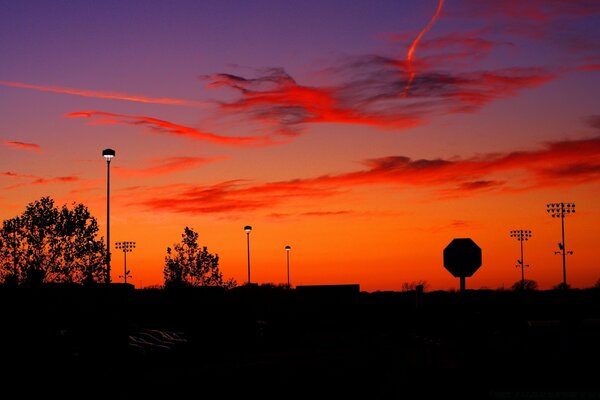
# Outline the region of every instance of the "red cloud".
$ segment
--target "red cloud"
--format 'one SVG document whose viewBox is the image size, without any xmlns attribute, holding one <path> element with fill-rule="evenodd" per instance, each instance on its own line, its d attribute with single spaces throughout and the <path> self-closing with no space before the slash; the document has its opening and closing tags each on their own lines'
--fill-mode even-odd
<svg viewBox="0 0 600 400">
<path fill-rule="evenodd" d="M 34 180 L 34 181 L 30 183 L 36 185 L 41 185 L 55 183 L 69 183 L 74 182 L 79 180 L 79 178 L 74 176 L 62 176 L 64 177 L 46 178 L 38 178 Z"/>
<path fill-rule="evenodd" d="M 298 134 L 303 124 L 332 122 L 359 124 L 390 128 L 407 128 L 421 124 L 427 116 L 442 113 L 471 112 L 497 99 L 518 94 L 522 89 L 535 87 L 554 79 L 555 75 L 540 68 L 512 68 L 455 74 L 424 71 L 414 76 L 408 97 L 403 94 L 408 80 L 396 60 L 371 56 L 364 58 L 356 58 L 336 70 L 343 76 L 347 76 L 347 82 L 331 87 L 310 87 L 298 85 L 283 69 L 269 69 L 264 75 L 250 79 L 228 74 L 220 74 L 202 77 L 209 80 L 209 87 L 228 87 L 239 92 L 239 99 L 221 103 L 221 111 L 227 114 L 244 114 L 258 122 L 276 126 L 276 133 L 291 135 Z"/>
<path fill-rule="evenodd" d="M 307 212 L 300 214 L 303 216 L 327 216 L 346 215 L 354 213 L 352 212 L 354 211 L 346 210 L 341 210 L 339 211 L 317 211 Z"/>
<path fill-rule="evenodd" d="M 265 75 L 249 79 L 229 74 L 218 74 L 200 77 L 210 81 L 207 87 L 212 88 L 228 87 L 239 92 L 240 98 L 236 101 L 221 103 L 221 110 L 226 113 L 245 113 L 258 122 L 277 125 L 276 133 L 286 135 L 296 135 L 299 130 L 299 126 L 306 123 L 330 122 L 341 123 L 351 123 L 378 126 L 392 125 L 398 127 L 409 127 L 417 124 L 418 118 L 402 113 L 398 113 L 391 118 L 373 113 L 364 113 L 354 105 L 344 105 L 337 88 L 320 87 L 311 87 L 298 85 L 293 78 L 280 68 L 266 69 Z"/>
<path fill-rule="evenodd" d="M 93 119 L 95 123 L 102 124 L 123 124 L 146 127 L 155 132 L 165 134 L 192 138 L 198 140 L 224 145 L 237 146 L 264 146 L 274 144 L 272 140 L 265 136 L 241 137 L 223 136 L 208 132 L 201 131 L 197 129 L 154 118 L 143 116 L 135 116 L 96 111 L 81 111 L 67 114 L 66 116 L 73 118 L 83 117 Z"/>
<path fill-rule="evenodd" d="M 600 4 L 596 1 L 552 0 L 554 1 L 542 0 L 514 1 L 515 0 L 487 0 L 484 2 L 477 0 L 464 0 L 464 7 L 460 9 L 468 15 L 484 16 L 489 17 L 506 16 L 512 19 L 530 20 L 534 22 L 546 22 L 560 17 L 573 16 L 590 16 L 600 13 Z"/>
<path fill-rule="evenodd" d="M 168 98 L 157 98 L 113 92 L 85 90 L 65 87 L 35 85 L 19 82 L 0 81 L 0 85 L 4 86 L 28 89 L 40 91 L 57 93 L 97 98 L 128 101 L 146 103 L 194 107 L 205 106 L 209 103 L 204 102 L 178 99 Z"/>
<path fill-rule="evenodd" d="M 24 178 L 29 179 L 33 178 L 37 179 L 37 177 L 36 176 L 21 174 L 9 171 L 1 173 L 0 172 L 0 176 L 3 176 L 13 178 Z"/>
<path fill-rule="evenodd" d="M 81 180 L 75 176 L 66 176 L 50 178 L 44 178 L 31 175 L 19 174 L 11 172 L 5 172 L 0 174 L 0 175 L 13 178 L 26 179 L 33 179 L 29 182 L 23 182 L 6 187 L 7 190 L 11 189 L 15 189 L 21 187 L 29 185 L 39 185 L 69 183 L 75 182 Z"/>
<path fill-rule="evenodd" d="M 337 175 L 325 175 L 318 177 L 251 185 L 245 181 L 230 181 L 211 186 L 198 186 L 176 187 L 173 194 L 167 195 L 168 190 L 162 188 L 135 197 L 142 199 L 131 204 L 140 205 L 156 210 L 194 214 L 203 213 L 232 213 L 262 209 L 270 209 L 279 204 L 299 199 L 316 199 L 334 196 L 350 190 L 355 186 L 385 185 L 406 186 L 415 186 L 433 189 L 439 195 L 439 199 L 460 196 L 472 196 L 482 192 L 528 190 L 559 185 L 568 186 L 600 181 L 600 135 L 589 139 L 569 140 L 547 143 L 539 150 L 513 152 L 502 154 L 491 154 L 459 160 L 429 159 L 414 160 L 403 156 L 393 156 L 366 160 L 364 169 Z M 514 171 L 519 171 L 518 178 L 514 178 Z"/>
<path fill-rule="evenodd" d="M 120 167 L 114 167 L 115 174 L 126 177 L 144 177 L 162 175 L 189 169 L 225 159 L 222 157 L 214 157 L 210 158 L 194 157 L 172 157 L 154 163 L 158 165 L 156 165 L 142 169 L 131 169 Z"/>
<path fill-rule="evenodd" d="M 438 0 L 436 9 L 428 23 L 409 44 L 407 34 L 397 35 L 407 48 L 402 59 L 373 55 L 345 58 L 341 65 L 326 69 L 331 84 L 310 86 L 299 83 L 282 68 L 259 69 L 252 77 L 223 73 L 201 76 L 207 83 L 208 88 L 219 89 L 230 88 L 238 95 L 230 100 L 218 103 L 220 115 L 241 115 L 270 128 L 277 134 L 298 135 L 305 125 L 315 123 L 349 123 L 396 129 L 410 128 L 423 123 L 433 116 L 461 112 L 473 112 L 499 99 L 517 95 L 523 90 L 537 87 L 572 72 L 597 70 L 596 61 L 586 61 L 585 66 L 575 68 L 581 61 L 571 55 L 568 66 L 563 59 L 556 59 L 556 67 L 548 68 L 523 64 L 524 58 L 519 58 L 518 67 L 508 64 L 501 68 L 478 68 L 474 63 L 499 46 L 517 47 L 525 37 L 513 42 L 499 38 L 513 35 L 515 27 L 533 29 L 541 36 L 553 35 L 551 43 L 562 46 L 562 50 L 572 53 L 577 43 L 577 51 L 582 56 L 597 48 L 596 37 L 592 37 L 585 28 L 589 24 L 576 24 L 580 19 L 600 13 L 600 6 L 597 2 L 568 0 L 520 2 L 506 0 L 468 1 L 463 6 L 453 3 L 442 15 L 443 0 Z M 483 17 L 484 27 L 466 32 L 453 32 L 427 40 L 423 37 L 439 17 L 474 18 Z M 523 20 L 552 21 L 552 29 L 544 24 L 533 24 Z M 415 57 L 417 52 L 424 52 L 425 56 Z"/>
<path fill-rule="evenodd" d="M 455 47 L 469 50 L 471 52 L 486 52 L 491 50 L 500 44 L 500 43 L 486 39 L 482 35 L 484 31 L 473 31 L 475 32 L 452 33 L 422 41 L 419 47 L 425 50 L 446 50 Z M 505 45 L 509 43 L 502 43 Z"/>
<path fill-rule="evenodd" d="M 588 63 L 590 64 L 585 64 L 578 67 L 579 70 L 587 72 L 593 72 L 600 71 L 600 63 Z"/>
<path fill-rule="evenodd" d="M 0 142 L 5 146 L 26 150 L 39 151 L 41 150 L 41 146 L 37 144 L 33 143 L 29 143 L 16 141 L 4 141 L 4 140 Z"/>
</svg>

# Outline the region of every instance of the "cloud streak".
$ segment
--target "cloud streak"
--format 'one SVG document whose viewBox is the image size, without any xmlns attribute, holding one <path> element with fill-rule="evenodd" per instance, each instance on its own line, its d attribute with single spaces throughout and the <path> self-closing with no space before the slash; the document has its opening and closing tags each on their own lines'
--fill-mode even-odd
<svg viewBox="0 0 600 400">
<path fill-rule="evenodd" d="M 128 94 L 117 92 L 98 91 L 55 86 L 47 86 L 30 84 L 21 82 L 5 81 L 0 81 L 0 86 L 19 88 L 47 92 L 95 98 L 136 102 L 143 103 L 169 105 L 191 107 L 203 107 L 210 104 L 207 102 L 170 98 L 159 98 Z"/>
<path fill-rule="evenodd" d="M 116 175 L 124 177 L 151 177 L 173 173 L 187 170 L 211 163 L 223 160 L 226 158 L 224 157 L 213 157 L 209 158 L 197 157 L 172 157 L 162 160 L 154 161 L 152 166 L 140 169 L 133 169 L 115 166 L 113 170 Z"/>
<path fill-rule="evenodd" d="M 416 73 L 415 73 L 413 65 L 414 51 L 415 53 L 416 48 L 424 34 L 428 32 L 438 18 L 442 10 L 444 0 L 439 0 L 438 5 L 436 11 L 428 23 L 423 30 L 421 30 L 417 36 L 411 44 L 408 50 L 406 58 L 406 65 L 408 72 L 409 77 L 404 90 L 404 95 L 408 94 Z"/>
<path fill-rule="evenodd" d="M 79 111 L 66 114 L 67 118 L 86 118 L 91 120 L 93 124 L 108 125 L 121 124 L 144 127 L 155 133 L 188 138 L 228 146 L 236 146 L 259 147 L 275 144 L 276 143 L 267 136 L 249 136 L 245 137 L 229 136 L 220 135 L 167 121 L 145 116 L 137 116 L 104 112 L 100 111 Z"/>
<path fill-rule="evenodd" d="M 551 1 L 543 0 L 531 0 L 524 2 L 509 0 L 488 0 L 484 2 L 477 0 L 464 0 L 463 5 L 459 10 L 467 15 L 481 17 L 508 17 L 512 20 L 525 20 L 535 22 L 548 22 L 559 18 L 570 17 L 585 17 L 600 14 L 600 5 L 597 1 L 591 0 L 576 1 L 570 0 L 555 0 Z"/>
<path fill-rule="evenodd" d="M 590 61 L 590 51 L 597 49 L 597 42 L 581 26 L 587 26 L 587 18 L 600 13 L 598 2 L 561 0 L 553 1 L 516 2 L 507 0 L 471 1 L 461 4 L 444 5 L 444 0 L 438 0 L 436 9 L 426 26 L 410 42 L 406 33 L 394 34 L 394 41 L 407 48 L 404 59 L 377 54 L 344 57 L 319 76 L 331 83 L 306 85 L 296 80 L 282 68 L 264 68 L 244 75 L 224 72 L 200 76 L 209 89 L 233 91 L 234 97 L 218 103 L 217 116 L 243 116 L 277 134 L 292 136 L 302 133 L 306 125 L 318 123 L 345 123 L 371 126 L 391 130 L 401 130 L 424 124 L 437 115 L 474 112 L 497 100 L 518 95 L 524 91 L 538 87 L 568 74 L 598 70 L 597 61 Z M 496 68 L 482 63 L 495 49 L 510 47 L 514 54 L 523 53 L 532 44 L 529 40 L 543 38 L 550 34 L 557 35 L 549 42 L 560 47 L 567 56 L 550 60 L 545 66 L 528 63 L 529 57 L 520 57 L 503 66 L 493 59 Z M 463 32 L 450 32 L 426 39 L 441 15 L 448 19 L 477 18 L 484 24 Z M 555 28 L 553 32 L 539 24 L 528 24 L 529 21 L 548 21 Z M 526 36 L 512 29 L 524 26 L 529 31 Z M 512 60 L 500 53 L 499 60 Z M 585 55 L 589 56 L 587 62 L 577 57 Z M 576 46 L 580 56 L 573 57 Z M 416 50 L 424 53 L 415 58 Z M 514 18 L 519 18 L 520 24 L 515 25 Z M 586 24 L 575 24 L 583 19 Z"/>
<path fill-rule="evenodd" d="M 555 74 L 540 68 L 509 68 L 458 73 L 425 71 L 414 77 L 409 96 L 404 95 L 407 81 L 396 60 L 377 56 L 367 56 L 350 59 L 335 70 L 347 79 L 340 84 L 329 87 L 310 87 L 300 85 L 282 69 L 276 68 L 263 71 L 261 76 L 249 78 L 228 74 L 219 74 L 202 77 L 210 81 L 208 86 L 212 88 L 229 88 L 239 93 L 239 99 L 220 103 L 220 112 L 227 114 L 245 115 L 254 121 L 276 127 L 274 132 L 286 135 L 298 135 L 303 126 L 310 123 L 350 123 L 385 128 L 404 129 L 422 124 L 432 115 L 475 111 L 497 99 L 516 95 L 522 90 L 539 86 L 556 78 Z"/>
<path fill-rule="evenodd" d="M 10 141 L 2 140 L 0 143 L 1 143 L 5 146 L 22 150 L 36 151 L 37 152 L 41 151 L 41 146 L 37 144 L 33 143 L 29 143 L 17 141 Z"/>
<path fill-rule="evenodd" d="M 181 186 L 165 188 L 146 188 L 129 204 L 155 210 L 191 214 L 209 214 L 238 213 L 263 209 L 270 210 L 279 205 L 301 200 L 305 205 L 310 200 L 318 200 L 350 192 L 353 188 L 377 185 L 390 185 L 398 187 L 420 187 L 433 192 L 435 198 L 440 201 L 448 198 L 474 196 L 489 192 L 516 192 L 558 186 L 572 186 L 600 181 L 600 135 L 588 139 L 568 140 L 545 143 L 541 148 L 536 150 L 491 154 L 462 159 L 414 159 L 404 156 L 393 156 L 364 160 L 364 168 L 346 173 L 312 178 L 255 184 L 242 180 L 229 181 L 207 186 Z"/>
<path fill-rule="evenodd" d="M 4 190 L 11 190 L 30 185 L 38 185 L 59 184 L 63 184 L 72 183 L 80 181 L 80 178 L 76 176 L 63 176 L 47 178 L 37 176 L 33 175 L 23 174 L 22 174 L 9 171 L 0 173 L 0 177 L 3 177 L 20 180 L 28 180 L 28 182 L 21 182 L 11 185 L 5 187 Z"/>
</svg>

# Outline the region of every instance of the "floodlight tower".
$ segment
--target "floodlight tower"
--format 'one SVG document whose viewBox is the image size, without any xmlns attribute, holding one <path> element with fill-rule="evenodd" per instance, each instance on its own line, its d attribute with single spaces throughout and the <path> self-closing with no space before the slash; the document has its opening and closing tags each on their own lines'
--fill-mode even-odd
<svg viewBox="0 0 600 400">
<path fill-rule="evenodd" d="M 520 243 L 520 258 L 517 262 L 516 267 L 521 267 L 521 272 L 522 280 L 521 278 L 522 289 L 525 289 L 524 271 L 524 267 L 530 266 L 524 264 L 524 260 L 523 241 L 527 241 L 532 235 L 531 230 L 526 230 L 520 229 L 522 230 L 510 230 L 510 237 L 515 237 Z"/>
<path fill-rule="evenodd" d="M 563 289 L 567 289 L 566 266 L 566 254 L 572 255 L 574 253 L 571 251 L 567 251 L 565 241 L 565 232 L 564 217 L 575 213 L 575 203 L 567 203 L 561 202 L 559 203 L 547 203 L 547 212 L 554 218 L 560 218 L 561 222 L 562 242 L 558 244 L 559 251 L 555 251 L 555 254 L 562 254 L 563 274 Z"/>
</svg>

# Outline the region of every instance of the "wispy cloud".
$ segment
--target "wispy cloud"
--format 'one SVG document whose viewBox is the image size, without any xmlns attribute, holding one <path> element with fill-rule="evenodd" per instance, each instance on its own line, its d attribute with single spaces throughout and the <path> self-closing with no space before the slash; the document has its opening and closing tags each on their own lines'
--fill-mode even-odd
<svg viewBox="0 0 600 400">
<path fill-rule="evenodd" d="M 516 2 L 507 0 L 474 1 L 446 6 L 442 0 L 438 0 L 437 6 L 424 28 L 416 34 L 397 33 L 393 41 L 407 48 L 404 57 L 392 57 L 380 54 L 361 55 L 342 58 L 336 65 L 324 68 L 320 76 L 332 83 L 324 85 L 306 85 L 299 82 L 283 68 L 265 68 L 242 74 L 224 72 L 200 76 L 210 89 L 231 89 L 235 97 L 218 103 L 217 116 L 242 115 L 277 134 L 294 136 L 301 133 L 307 125 L 318 123 L 349 123 L 398 130 L 425 124 L 435 116 L 456 113 L 474 112 L 497 100 L 518 95 L 525 90 L 535 88 L 571 73 L 597 70 L 597 62 L 589 60 L 591 49 L 598 49 L 598 39 L 589 37 L 576 21 L 600 13 L 598 2 L 561 0 L 551 1 Z M 537 29 L 541 24 L 534 24 L 529 21 L 552 21 L 558 33 L 567 30 L 562 48 L 567 55 L 577 45 L 580 57 L 570 57 L 558 59 L 545 65 L 526 64 L 524 57 L 509 59 L 503 65 L 493 68 L 481 62 L 501 47 L 519 50 L 521 45 L 528 46 L 535 35 L 525 37 L 512 30 L 518 17 L 520 24 Z M 445 18 L 456 19 L 466 17 L 479 19 L 480 25 L 465 31 L 438 33 L 434 30 Z M 542 31 L 535 33 L 543 38 L 550 32 Z"/>
<path fill-rule="evenodd" d="M 31 182 L 31 184 L 36 185 L 42 185 L 56 183 L 70 183 L 74 182 L 79 181 L 79 177 L 73 176 L 60 176 L 62 177 L 44 178 L 38 178 Z"/>
<path fill-rule="evenodd" d="M 177 124 L 167 121 L 145 116 L 137 116 L 120 114 L 97 111 L 80 111 L 68 113 L 66 116 L 72 118 L 88 118 L 95 124 L 111 125 L 112 124 L 123 124 L 144 127 L 156 133 L 191 138 L 197 140 L 209 142 L 222 145 L 237 146 L 253 146 L 257 147 L 271 145 L 276 143 L 267 136 L 248 136 L 244 137 L 230 136 L 224 136 Z"/>
<path fill-rule="evenodd" d="M 157 104 L 192 107 L 201 107 L 209 105 L 208 102 L 169 98 L 160 97 L 160 98 L 128 94 L 117 92 L 98 91 L 72 88 L 67 87 L 51 86 L 37 85 L 20 82 L 0 81 L 1 86 L 34 90 L 39 91 L 73 95 L 87 97 L 135 102 Z"/>
<path fill-rule="evenodd" d="M 409 47 L 406 58 L 406 66 L 408 74 L 408 79 L 404 91 L 404 95 L 408 94 L 416 73 L 413 65 L 414 53 L 421 39 L 431 28 L 435 22 L 438 18 L 443 8 L 444 0 L 438 0 L 438 5 L 436 10 L 434 14 L 428 23 L 419 33 L 413 41 Z"/>
<path fill-rule="evenodd" d="M 541 68 L 508 68 L 457 73 L 447 72 L 423 71 L 413 76 L 409 96 L 404 95 L 408 81 L 397 60 L 378 56 L 366 56 L 347 59 L 345 63 L 329 71 L 336 71 L 345 81 L 332 87 L 310 87 L 300 85 L 281 68 L 263 70 L 261 75 L 251 78 L 228 74 L 218 74 L 201 77 L 210 81 L 208 86 L 214 88 L 228 87 L 238 92 L 239 98 L 233 101 L 220 103 L 220 112 L 227 114 L 243 114 L 257 122 L 276 127 L 274 132 L 292 136 L 300 133 L 303 126 L 310 123 L 347 123 L 367 125 L 385 128 L 408 128 L 424 123 L 431 115 L 475 111 L 495 100 L 517 94 L 524 89 L 536 87 L 557 78 L 554 74 Z"/>
<path fill-rule="evenodd" d="M 6 172 L 0 173 L 0 177 L 5 177 L 9 178 L 16 179 L 21 182 L 4 187 L 5 190 L 10 190 L 31 185 L 63 184 L 76 182 L 81 180 L 76 176 L 63 176 L 46 178 L 33 175 L 16 173 L 8 171 Z"/>
<path fill-rule="evenodd" d="M 512 19 L 523 20 L 527 20 L 535 22 L 547 22 L 559 18 L 579 16 L 582 17 L 600 14 L 600 4 L 594 0 L 582 0 L 578 1 L 568 0 L 554 0 L 550 1 L 544 0 L 515 1 L 511 0 L 488 0 L 484 2 L 476 0 L 464 0 L 462 7 L 458 10 L 469 16 L 497 17 L 502 16 Z"/>
<path fill-rule="evenodd" d="M 337 211 L 312 211 L 306 212 L 301 214 L 301 216 L 308 216 L 312 217 L 317 216 L 317 217 L 322 216 L 331 216 L 348 215 L 354 213 L 353 211 L 349 210 L 339 210 Z"/>
<path fill-rule="evenodd" d="M 10 141 L 2 140 L 0 143 L 4 145 L 5 146 L 14 148 L 22 150 L 36 151 L 37 152 L 41 151 L 41 146 L 37 144 L 33 143 L 29 143 L 17 141 Z"/>
<path fill-rule="evenodd" d="M 258 184 L 242 180 L 228 181 L 209 186 L 185 186 L 141 190 L 131 204 L 156 210 L 191 214 L 208 213 L 236 213 L 271 208 L 300 199 L 304 201 L 321 199 L 339 195 L 359 186 L 390 185 L 401 187 L 420 187 L 431 191 L 439 201 L 452 197 L 466 197 L 488 192 L 506 192 L 530 190 L 556 186 L 571 186 L 600 181 L 600 135 L 588 139 L 568 140 L 545 143 L 540 149 L 483 155 L 464 159 L 414 159 L 404 156 L 394 156 L 365 160 L 363 169 L 341 174 Z"/>
<path fill-rule="evenodd" d="M 586 118 L 586 121 L 589 126 L 599 131 L 600 131 L 600 115 L 593 115 Z"/>
<path fill-rule="evenodd" d="M 212 157 L 208 158 L 198 157 L 173 157 L 164 159 L 152 161 L 152 166 L 139 169 L 133 169 L 116 166 L 113 168 L 116 175 L 127 177 L 150 177 L 178 172 L 198 167 L 207 164 L 223 160 L 226 158 L 224 157 Z"/>
<path fill-rule="evenodd" d="M 23 178 L 27 179 L 32 178 L 37 178 L 37 177 L 30 175 L 21 174 L 9 171 L 4 172 L 0 173 L 0 176 L 2 176 L 10 178 L 15 178 L 19 179 Z"/>
</svg>

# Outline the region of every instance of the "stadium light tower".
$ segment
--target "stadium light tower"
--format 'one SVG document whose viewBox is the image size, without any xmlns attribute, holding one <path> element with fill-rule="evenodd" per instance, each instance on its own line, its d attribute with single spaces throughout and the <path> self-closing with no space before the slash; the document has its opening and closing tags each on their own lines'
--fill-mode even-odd
<svg viewBox="0 0 600 400">
<path fill-rule="evenodd" d="M 574 253 L 571 251 L 567 251 L 565 241 L 565 233 L 564 218 L 569 215 L 575 213 L 575 203 L 566 203 L 563 202 L 559 203 L 547 203 L 547 212 L 554 218 L 560 218 L 561 222 L 562 242 L 558 244 L 559 251 L 555 251 L 555 254 L 562 254 L 563 276 L 563 289 L 567 289 L 566 264 L 566 254 L 572 255 Z"/>
<path fill-rule="evenodd" d="M 516 267 L 521 267 L 521 281 L 522 289 L 525 289 L 524 271 L 524 267 L 530 266 L 524 264 L 524 260 L 523 241 L 527 241 L 532 235 L 531 230 L 524 230 L 510 230 L 510 237 L 515 237 L 520 243 L 520 258 L 517 262 Z"/>
<path fill-rule="evenodd" d="M 135 247 L 136 247 L 136 243 L 132 241 L 125 241 L 123 242 L 116 242 L 115 245 L 115 249 L 119 249 L 123 251 L 124 255 L 124 272 L 123 276 L 124 280 L 124 283 L 127 283 L 127 278 L 129 274 L 130 276 L 130 271 L 127 270 L 126 261 L 126 255 L 128 252 L 132 252 Z"/>
</svg>

